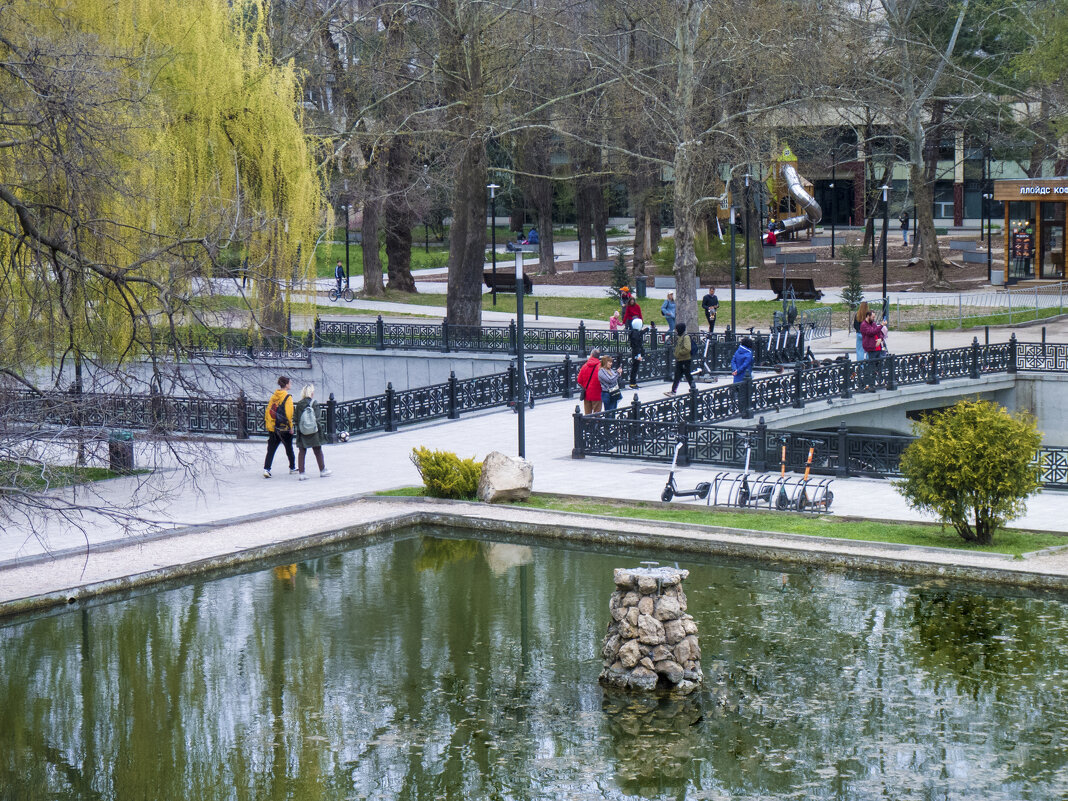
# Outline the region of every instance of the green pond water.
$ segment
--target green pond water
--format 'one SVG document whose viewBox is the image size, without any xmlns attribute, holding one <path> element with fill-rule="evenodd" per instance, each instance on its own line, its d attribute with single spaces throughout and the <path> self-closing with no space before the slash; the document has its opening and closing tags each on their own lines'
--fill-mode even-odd
<svg viewBox="0 0 1068 801">
<path fill-rule="evenodd" d="M 548 799 L 655 798 L 704 799 L 1063 799 L 1068 797 L 1068 606 L 1060 600 L 929 583 L 912 585 L 821 571 L 785 572 L 742 564 L 681 559 L 690 609 L 700 628 L 706 690 L 682 703 L 613 695 L 596 684 L 614 566 L 635 566 L 650 554 L 589 552 L 418 535 L 285 566 L 18 622 L 0 629 L 0 799 L 212 800 L 221 799 Z"/>
</svg>

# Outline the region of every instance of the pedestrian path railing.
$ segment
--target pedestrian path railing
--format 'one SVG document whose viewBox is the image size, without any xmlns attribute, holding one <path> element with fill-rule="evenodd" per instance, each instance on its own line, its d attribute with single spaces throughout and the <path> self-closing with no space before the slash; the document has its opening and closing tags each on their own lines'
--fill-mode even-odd
<svg viewBox="0 0 1068 801">
<path fill-rule="evenodd" d="M 946 293 L 933 296 L 909 298 L 907 302 L 892 303 L 890 316 L 891 326 L 897 329 L 949 322 L 957 326 L 1009 324 L 1046 319 L 1064 314 L 1068 299 L 1065 283 L 1057 283 L 997 291 L 960 293 Z"/>
<path fill-rule="evenodd" d="M 684 421 L 677 423 L 653 423 L 637 420 L 623 420 L 621 425 L 613 425 L 602 418 L 591 417 L 588 444 L 601 452 L 584 454 L 671 462 L 678 442 L 684 443 L 677 462 L 679 466 L 704 465 L 740 469 L 745 469 L 747 448 L 751 448 L 748 465 L 753 472 L 777 471 L 802 472 L 808 467 L 808 451 L 813 448 L 812 473 L 841 477 L 893 478 L 900 475 L 899 466 L 902 453 L 915 438 L 911 436 L 875 434 L 851 430 L 842 424 L 834 431 L 781 430 L 767 427 L 762 417 L 756 425 L 747 427 L 694 424 Z M 1041 484 L 1047 488 L 1068 489 L 1068 448 L 1042 447 L 1035 458 L 1041 467 Z"/>
<path fill-rule="evenodd" d="M 969 347 L 910 354 L 890 355 L 877 361 L 853 362 L 843 359 L 832 364 L 807 367 L 799 363 L 785 373 L 703 390 L 642 403 L 636 396 L 631 404 L 592 415 L 574 414 L 574 457 L 596 456 L 671 461 L 676 442 L 693 440 L 694 459 L 711 464 L 732 464 L 724 459 L 724 435 L 715 425 L 733 419 L 750 419 L 761 413 L 790 408 L 802 409 L 810 402 L 852 397 L 858 394 L 895 390 L 903 385 L 936 384 L 945 379 L 968 378 L 975 380 L 986 374 L 1029 372 L 1068 372 L 1068 344 L 1019 343 L 1013 335 L 1009 342 L 981 346 L 976 339 Z M 901 449 L 911 438 L 880 437 L 864 434 L 829 443 L 824 452 L 825 465 L 841 475 L 884 475 L 894 473 Z M 1067 455 L 1056 448 L 1049 451 L 1048 486 L 1066 486 L 1064 465 Z M 806 432 L 805 438 L 831 440 L 827 432 Z M 729 431 L 746 431 L 732 426 Z"/>
</svg>

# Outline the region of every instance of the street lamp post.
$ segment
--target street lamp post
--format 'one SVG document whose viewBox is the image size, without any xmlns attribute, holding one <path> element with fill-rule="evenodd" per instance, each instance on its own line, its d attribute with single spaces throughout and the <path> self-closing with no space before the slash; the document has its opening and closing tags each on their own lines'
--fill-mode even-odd
<svg viewBox="0 0 1068 801">
<path fill-rule="evenodd" d="M 517 308 L 516 342 L 517 360 L 517 382 L 518 396 L 516 400 L 518 413 L 518 454 L 520 458 L 525 458 L 525 416 L 526 396 L 524 330 L 524 309 L 523 255 L 522 251 L 516 251 L 515 257 L 516 294 Z"/>
<path fill-rule="evenodd" d="M 729 221 L 731 234 L 730 245 L 731 290 L 731 324 L 730 329 L 732 338 L 737 340 L 736 333 L 736 315 L 735 311 L 736 303 L 736 252 L 735 248 L 736 222 L 736 215 L 737 207 L 731 204 Z"/>
<path fill-rule="evenodd" d="M 831 250 L 830 255 L 832 259 L 835 257 L 835 241 L 836 195 L 835 187 L 836 183 L 836 159 L 832 161 L 832 179 L 830 184 L 831 194 Z"/>
<path fill-rule="evenodd" d="M 342 206 L 344 213 L 345 249 L 345 277 L 346 287 L 350 287 L 350 252 L 349 243 L 350 239 L 349 232 L 349 219 L 350 205 L 346 204 Z"/>
<path fill-rule="evenodd" d="M 429 238 L 428 221 L 424 216 L 424 245 L 425 253 L 429 254 Z M 429 166 L 428 164 L 423 164 L 423 178 L 425 187 L 429 194 L 430 183 L 428 178 Z M 429 214 L 429 207 L 426 213 Z"/>
<path fill-rule="evenodd" d="M 494 278 L 494 284 L 491 291 L 492 297 L 492 304 L 496 306 L 496 250 L 495 223 L 496 219 L 495 208 L 495 195 L 496 191 L 500 186 L 492 183 L 486 187 L 490 190 L 491 208 L 491 224 L 492 256 L 492 270 Z"/>
<path fill-rule="evenodd" d="M 992 200 L 993 194 L 990 188 L 991 178 L 991 149 L 988 143 L 985 149 L 984 156 L 985 177 L 983 183 L 983 211 L 985 219 L 987 252 L 988 284 L 992 281 L 991 216 L 990 201 Z"/>
<path fill-rule="evenodd" d="M 745 184 L 744 203 L 745 234 L 746 238 L 745 251 L 746 289 L 750 289 L 750 241 L 751 235 L 749 221 L 750 191 L 750 185 L 751 175 L 747 172 L 743 175 Z"/>
<path fill-rule="evenodd" d="M 888 244 L 887 237 L 888 232 L 889 210 L 888 206 L 890 185 L 882 185 L 883 215 L 882 244 L 882 295 L 885 304 L 887 296 L 887 248 Z"/>
</svg>

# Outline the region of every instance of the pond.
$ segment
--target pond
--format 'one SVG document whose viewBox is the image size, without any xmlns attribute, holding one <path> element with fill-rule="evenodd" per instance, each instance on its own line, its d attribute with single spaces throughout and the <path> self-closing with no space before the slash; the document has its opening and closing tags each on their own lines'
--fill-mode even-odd
<svg viewBox="0 0 1068 801">
<path fill-rule="evenodd" d="M 785 572 L 742 562 L 678 560 L 690 573 L 685 589 L 700 631 L 706 689 L 681 702 L 609 694 L 596 683 L 614 567 L 635 566 L 650 554 L 595 552 L 445 537 L 425 529 L 405 538 L 269 569 L 21 621 L 0 629 L 0 798 L 129 800 L 164 799 L 586 799 L 619 798 L 726 799 L 1053 799 L 1068 795 L 1068 605 L 1052 597 L 1016 597 L 973 587 L 901 583 L 823 571 Z"/>
</svg>

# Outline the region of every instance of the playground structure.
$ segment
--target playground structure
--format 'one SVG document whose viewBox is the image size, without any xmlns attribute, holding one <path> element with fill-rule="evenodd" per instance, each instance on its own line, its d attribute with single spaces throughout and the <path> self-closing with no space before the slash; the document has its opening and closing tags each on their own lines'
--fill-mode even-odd
<svg viewBox="0 0 1068 801">
<path fill-rule="evenodd" d="M 771 214 L 780 218 L 773 225 L 776 234 L 789 233 L 807 228 L 811 230 L 822 218 L 822 209 L 812 195 L 813 185 L 799 174 L 796 167 L 797 161 L 789 146 L 784 144 L 781 155 L 770 164 L 767 182 L 770 210 Z"/>
<path fill-rule="evenodd" d="M 753 201 L 758 207 L 762 206 L 769 220 L 774 220 L 772 226 L 777 235 L 786 234 L 806 229 L 812 231 L 822 218 L 822 209 L 813 196 L 814 185 L 798 173 L 796 157 L 788 145 L 784 143 L 780 155 L 769 163 L 768 175 L 763 188 L 757 183 Z M 730 186 L 721 182 L 718 187 L 720 204 L 715 215 L 720 238 L 730 216 L 730 208 L 735 203 Z"/>
</svg>

